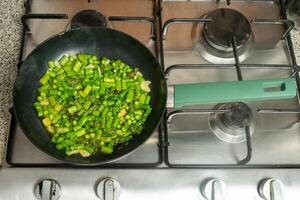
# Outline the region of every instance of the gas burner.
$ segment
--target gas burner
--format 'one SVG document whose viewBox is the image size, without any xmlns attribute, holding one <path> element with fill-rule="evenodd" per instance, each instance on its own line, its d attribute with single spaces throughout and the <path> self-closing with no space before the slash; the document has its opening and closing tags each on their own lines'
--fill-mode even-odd
<svg viewBox="0 0 300 200">
<path fill-rule="evenodd" d="M 71 27 L 72 29 L 76 28 L 87 27 L 107 27 L 107 21 L 106 17 L 102 14 L 94 10 L 83 10 L 74 15 L 74 16 L 71 21 Z"/>
<path fill-rule="evenodd" d="M 233 38 L 235 38 L 237 49 L 239 56 L 239 60 L 242 61 L 246 59 L 253 45 L 254 41 L 253 35 L 251 29 L 250 23 L 246 17 L 239 12 L 235 10 L 226 8 L 221 8 L 207 14 L 205 18 L 210 19 L 213 21 L 205 23 L 204 28 L 203 34 L 203 38 L 201 38 L 200 43 L 196 45 L 196 48 L 205 59 L 210 62 L 217 64 L 231 64 L 235 62 L 232 45 Z"/>
<path fill-rule="evenodd" d="M 220 104 L 216 105 L 215 109 L 228 109 L 232 112 L 221 113 L 223 114 L 217 113 L 210 114 L 209 119 L 209 124 L 212 131 L 218 138 L 226 142 L 231 143 L 241 143 L 246 140 L 245 129 L 244 127 L 247 125 L 250 127 L 250 134 L 252 135 L 254 131 L 254 126 L 252 112 L 250 108 L 245 104 L 241 102 L 235 102 L 237 103 L 232 103 Z"/>
<path fill-rule="evenodd" d="M 226 9 L 222 8 L 214 11 L 208 14 L 206 18 L 212 19 L 212 21 L 204 25 L 204 32 L 203 32 L 205 40 L 213 47 L 222 51 L 232 51 L 232 40 L 234 36 L 236 40 L 237 48 L 239 48 L 245 44 L 250 38 L 252 34 L 251 29 L 250 23 L 246 17 L 239 12 L 232 9 Z"/>
</svg>

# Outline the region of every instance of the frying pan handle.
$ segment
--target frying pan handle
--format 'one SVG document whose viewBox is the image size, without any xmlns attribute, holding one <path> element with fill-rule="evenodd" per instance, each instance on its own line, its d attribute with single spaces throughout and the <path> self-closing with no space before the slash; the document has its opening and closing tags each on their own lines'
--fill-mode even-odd
<svg viewBox="0 0 300 200">
<path fill-rule="evenodd" d="M 235 81 L 221 82 L 204 83 L 190 84 L 179 84 L 174 86 L 174 106 L 178 107 L 186 105 L 206 104 L 215 103 L 229 102 L 244 101 L 253 101 L 262 100 L 279 99 L 283 99 L 294 98 L 296 95 L 296 82 L 294 78 L 287 78 L 285 79 L 256 80 Z"/>
</svg>

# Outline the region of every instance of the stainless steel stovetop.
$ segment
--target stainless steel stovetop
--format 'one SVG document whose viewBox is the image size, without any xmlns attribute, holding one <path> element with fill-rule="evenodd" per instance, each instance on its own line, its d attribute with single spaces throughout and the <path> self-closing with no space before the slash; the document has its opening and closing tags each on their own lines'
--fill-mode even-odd
<svg viewBox="0 0 300 200">
<path fill-rule="evenodd" d="M 300 145 L 299 98 L 286 100 L 274 100 L 237 103 L 251 109 L 250 132 L 243 129 L 224 131 L 224 128 L 218 132 L 212 127 L 211 120 L 220 115 L 215 109 L 232 104 L 208 104 L 174 109 L 169 106 L 161 124 L 150 139 L 134 153 L 114 163 L 100 166 L 84 167 L 70 165 L 49 157 L 29 142 L 13 117 L 4 167 L 0 168 L 0 200 L 55 199 L 70 200 L 81 199 L 129 200 L 170 200 L 242 200 L 296 200 L 300 199 Z M 294 77 L 298 80 L 298 71 L 289 34 L 293 24 L 284 19 L 279 0 L 233 1 L 228 6 L 226 1 L 202 0 L 187 1 L 183 0 L 126 0 L 27 0 L 26 13 L 23 17 L 24 31 L 20 62 L 39 44 L 50 36 L 70 28 L 70 21 L 75 14 L 83 10 L 92 9 L 102 13 L 106 18 L 109 27 L 123 31 L 133 36 L 145 44 L 159 60 L 164 68 L 169 86 L 180 83 L 190 83 Z M 244 47 L 237 47 L 235 55 L 233 50 L 217 51 L 210 47 L 203 35 L 208 14 L 219 8 L 233 9 L 240 12 L 249 20 L 251 28 L 251 36 Z M 172 99 L 172 93 L 170 89 L 168 97 Z"/>
</svg>

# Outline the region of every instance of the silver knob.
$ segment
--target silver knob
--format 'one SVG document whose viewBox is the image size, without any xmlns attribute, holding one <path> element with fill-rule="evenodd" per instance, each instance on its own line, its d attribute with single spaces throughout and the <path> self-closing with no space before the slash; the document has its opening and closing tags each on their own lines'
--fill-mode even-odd
<svg viewBox="0 0 300 200">
<path fill-rule="evenodd" d="M 52 179 L 44 179 L 40 181 L 39 181 L 35 187 L 35 190 L 34 190 L 36 198 L 39 200 L 58 200 L 60 196 L 61 190 L 60 186 L 57 181 L 56 181 Z"/>
<path fill-rule="evenodd" d="M 285 189 L 285 187 L 282 181 L 281 181 L 277 179 L 269 178 L 261 181 L 261 182 L 259 185 L 259 193 L 261 197 L 265 200 L 282 200 L 284 195 Z"/>
<path fill-rule="evenodd" d="M 223 180 L 217 179 L 211 179 L 206 182 L 205 183 L 202 192 L 203 197 L 207 200 L 225 200 L 226 192 L 226 185 Z"/>
<path fill-rule="evenodd" d="M 119 197 L 121 193 L 121 187 L 119 183 L 119 182 L 114 179 L 110 178 L 106 178 L 102 180 L 101 180 L 98 185 L 97 188 L 97 193 L 98 197 L 102 200 L 117 200 Z"/>
</svg>

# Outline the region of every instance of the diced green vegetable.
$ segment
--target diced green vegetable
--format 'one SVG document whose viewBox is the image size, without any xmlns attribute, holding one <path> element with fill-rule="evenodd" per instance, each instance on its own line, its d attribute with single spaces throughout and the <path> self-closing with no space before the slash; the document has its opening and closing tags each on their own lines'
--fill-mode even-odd
<svg viewBox="0 0 300 200">
<path fill-rule="evenodd" d="M 111 154 L 117 144 L 126 142 L 136 135 L 140 134 L 143 128 L 143 124 L 147 119 L 150 114 L 152 109 L 149 104 L 151 100 L 150 91 L 150 81 L 145 80 L 143 76 L 138 70 L 138 68 L 132 68 L 120 60 L 111 60 L 105 57 L 101 58 L 94 55 L 86 54 L 81 53 L 76 56 L 70 55 L 64 55 L 57 61 L 52 60 L 48 62 L 48 70 L 39 80 L 41 86 L 38 90 L 37 100 L 33 105 L 42 121 L 46 129 L 51 135 L 51 141 L 55 144 L 57 149 L 62 150 L 68 155 L 77 154 L 86 157 L 96 153 Z"/>
</svg>

